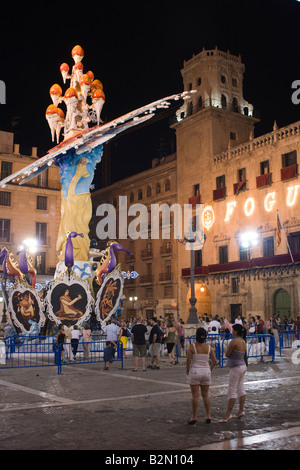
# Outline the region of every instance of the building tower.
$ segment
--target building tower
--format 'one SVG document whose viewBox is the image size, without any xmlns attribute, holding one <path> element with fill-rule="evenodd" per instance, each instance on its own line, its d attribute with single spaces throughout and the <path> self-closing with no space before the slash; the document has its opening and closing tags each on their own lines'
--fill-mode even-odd
<svg viewBox="0 0 300 470">
<path fill-rule="evenodd" d="M 192 94 L 192 100 L 186 101 L 176 114 L 177 121 L 171 126 L 176 130 L 177 148 L 177 175 L 178 203 L 182 206 L 190 202 L 208 204 L 212 202 L 212 182 L 211 173 L 213 169 L 213 155 L 220 153 L 231 147 L 239 145 L 253 138 L 255 123 L 259 121 L 253 116 L 253 106 L 243 98 L 243 76 L 245 69 L 240 56 L 235 56 L 227 52 L 222 52 L 216 48 L 212 50 L 203 50 L 185 63 L 181 71 L 185 91 L 195 89 L 197 93 Z M 185 284 L 180 282 L 178 295 L 179 309 L 186 312 L 186 303 L 189 296 L 188 290 L 190 286 L 189 281 Z M 190 265 L 189 258 L 189 252 L 179 247 L 178 252 L 178 272 Z M 195 253 L 195 266 L 201 266 L 205 251 L 205 245 L 200 253 Z M 210 299 L 206 299 L 208 305 Z"/>
</svg>

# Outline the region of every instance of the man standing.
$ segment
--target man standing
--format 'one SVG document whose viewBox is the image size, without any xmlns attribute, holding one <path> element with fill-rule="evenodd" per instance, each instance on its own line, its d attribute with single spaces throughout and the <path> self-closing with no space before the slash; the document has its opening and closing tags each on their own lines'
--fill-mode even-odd
<svg viewBox="0 0 300 470">
<path fill-rule="evenodd" d="M 215 334 L 219 334 L 221 326 L 220 322 L 218 320 L 216 315 L 212 321 L 211 320 L 208 326 L 208 333 L 212 331 L 212 328 L 214 327 L 216 328 L 215 333 Z"/>
<path fill-rule="evenodd" d="M 121 332 L 119 327 L 117 325 L 114 318 L 110 319 L 112 320 L 108 320 L 108 324 L 104 329 L 104 333 L 106 333 L 106 341 L 111 343 L 111 348 L 112 356 L 114 359 L 115 353 L 115 351 L 117 347 L 117 342 L 119 341 Z"/>
<path fill-rule="evenodd" d="M 157 319 L 153 316 L 150 321 L 152 328 L 150 332 L 149 341 L 150 345 L 149 350 L 150 356 L 151 354 L 151 363 L 146 367 L 153 369 L 160 369 L 160 364 L 159 366 L 160 360 L 161 338 L 161 331 L 157 323 Z"/>
<path fill-rule="evenodd" d="M 145 334 L 147 334 L 147 330 L 146 326 L 142 322 L 141 317 L 138 317 L 136 322 L 133 326 L 131 330 L 131 338 L 133 346 L 133 351 L 134 363 L 135 367 L 133 371 L 138 371 L 138 358 L 141 357 L 142 365 L 142 370 L 144 371 L 146 370 L 145 365 L 145 360 L 147 353 Z"/>
</svg>

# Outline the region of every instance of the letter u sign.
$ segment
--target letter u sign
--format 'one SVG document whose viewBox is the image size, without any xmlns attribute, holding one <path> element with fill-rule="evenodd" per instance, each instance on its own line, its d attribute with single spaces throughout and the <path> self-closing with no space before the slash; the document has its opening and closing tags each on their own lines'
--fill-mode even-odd
<svg viewBox="0 0 300 470">
<path fill-rule="evenodd" d="M 6 104 L 6 89 L 4 81 L 0 80 L 0 104 Z"/>
</svg>

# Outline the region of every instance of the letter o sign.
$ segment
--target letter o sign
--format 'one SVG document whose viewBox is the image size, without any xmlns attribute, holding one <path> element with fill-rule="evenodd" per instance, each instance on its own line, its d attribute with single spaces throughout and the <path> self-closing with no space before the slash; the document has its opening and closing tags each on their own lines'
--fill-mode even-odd
<svg viewBox="0 0 300 470">
<path fill-rule="evenodd" d="M 255 203 L 254 198 L 251 197 L 246 200 L 244 206 L 244 212 L 246 216 L 251 216 L 253 214 L 255 207 Z"/>
</svg>

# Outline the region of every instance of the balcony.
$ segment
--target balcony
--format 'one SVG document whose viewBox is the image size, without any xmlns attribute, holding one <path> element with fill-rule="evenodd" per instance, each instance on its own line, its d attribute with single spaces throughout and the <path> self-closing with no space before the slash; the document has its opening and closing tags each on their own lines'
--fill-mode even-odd
<svg viewBox="0 0 300 470">
<path fill-rule="evenodd" d="M 246 180 L 242 181 L 241 181 L 233 184 L 233 189 L 234 195 L 236 195 L 240 192 L 245 190 L 246 188 Z"/>
<path fill-rule="evenodd" d="M 194 272 L 195 276 L 208 275 L 209 273 L 209 267 L 207 266 L 202 266 L 200 267 L 196 267 L 194 268 Z M 183 268 L 182 271 L 182 277 L 190 277 L 190 268 Z"/>
<path fill-rule="evenodd" d="M 204 275 L 238 271 L 247 270 L 254 268 L 260 268 L 282 266 L 288 265 L 292 263 L 290 255 L 287 253 L 285 254 L 255 258 L 244 260 L 239 260 L 231 262 L 226 263 L 222 263 L 199 267 L 195 267 L 195 276 L 204 276 Z M 182 268 L 182 277 L 190 277 L 190 268 Z M 300 263 L 300 253 L 293 253 L 294 263 Z"/>
<path fill-rule="evenodd" d="M 195 208 L 197 204 L 200 204 L 200 195 L 195 195 L 197 196 L 193 196 L 189 198 L 189 204 L 192 205 L 192 208 Z"/>
<path fill-rule="evenodd" d="M 172 281 L 173 275 L 172 277 L 172 272 L 161 272 L 163 273 L 159 273 L 159 282 L 168 282 Z"/>
<path fill-rule="evenodd" d="M 256 177 L 256 187 L 257 189 L 269 186 L 271 185 L 271 179 L 272 173 L 265 173 L 267 174 L 263 174 Z"/>
<path fill-rule="evenodd" d="M 152 284 L 153 282 L 154 276 L 152 274 L 148 274 L 146 275 L 141 275 L 139 279 L 141 285 L 142 284 Z"/>
<path fill-rule="evenodd" d="M 160 247 L 160 252 L 161 256 L 167 256 L 172 254 L 172 245 L 168 244 L 166 245 L 164 245 Z"/>
<path fill-rule="evenodd" d="M 295 164 L 282 168 L 281 169 L 281 181 L 287 181 L 289 180 L 297 177 L 297 164 Z"/>
<path fill-rule="evenodd" d="M 152 247 L 150 248 L 148 248 L 144 250 L 141 250 L 141 258 L 144 259 L 148 259 L 153 257 L 153 252 Z"/>
<path fill-rule="evenodd" d="M 226 196 L 226 187 L 222 187 L 224 188 L 221 188 L 213 190 L 213 201 L 223 200 Z"/>
</svg>

